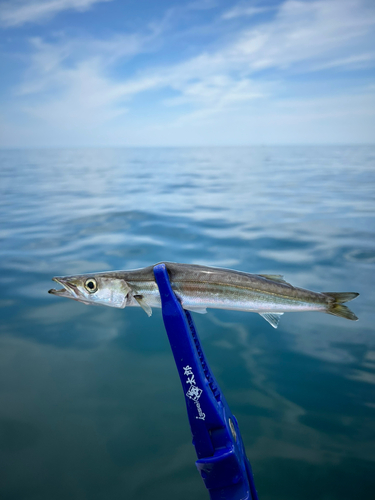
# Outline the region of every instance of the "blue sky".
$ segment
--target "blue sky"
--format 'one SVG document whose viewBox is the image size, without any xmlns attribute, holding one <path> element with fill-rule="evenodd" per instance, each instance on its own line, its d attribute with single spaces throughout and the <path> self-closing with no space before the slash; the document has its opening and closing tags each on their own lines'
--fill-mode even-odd
<svg viewBox="0 0 375 500">
<path fill-rule="evenodd" d="M 203 0 L 197 1 L 137 0 L 0 0 L 0 147 L 141 146 L 179 146 L 277 144 L 375 143 L 375 3 L 371 0 L 321 0 L 253 1 Z"/>
</svg>

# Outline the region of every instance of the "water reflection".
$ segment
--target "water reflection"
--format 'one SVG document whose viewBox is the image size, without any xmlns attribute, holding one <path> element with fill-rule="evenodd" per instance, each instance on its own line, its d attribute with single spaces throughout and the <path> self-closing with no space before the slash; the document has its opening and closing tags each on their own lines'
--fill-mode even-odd
<svg viewBox="0 0 375 500">
<path fill-rule="evenodd" d="M 211 366 L 240 424 L 261 498 L 270 500 L 312 498 L 348 499 L 373 497 L 374 429 L 374 295 L 373 284 L 375 247 L 373 190 L 375 183 L 375 148 L 320 147 L 281 148 L 144 149 L 0 151 L 0 296 L 0 459 L 4 465 L 0 486 L 2 499 L 125 498 L 130 499 L 203 498 L 207 496 L 196 471 L 182 395 L 159 311 L 149 319 L 141 309 L 117 310 L 88 306 L 48 296 L 51 276 L 113 269 L 136 268 L 166 260 L 232 267 L 252 272 L 281 273 L 294 285 L 325 291 L 357 291 L 362 294 L 352 307 L 361 320 L 357 323 L 313 312 L 284 315 L 276 332 L 257 314 L 212 311 L 195 319 Z"/>
</svg>

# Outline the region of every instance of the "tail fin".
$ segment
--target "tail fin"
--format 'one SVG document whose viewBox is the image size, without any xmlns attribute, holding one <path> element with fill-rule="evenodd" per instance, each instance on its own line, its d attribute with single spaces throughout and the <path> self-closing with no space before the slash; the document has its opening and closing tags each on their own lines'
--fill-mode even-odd
<svg viewBox="0 0 375 500">
<path fill-rule="evenodd" d="M 327 305 L 327 313 L 330 314 L 341 317 L 351 320 L 356 321 L 358 320 L 357 316 L 347 307 L 341 304 L 350 301 L 356 298 L 359 294 L 354 292 L 338 293 L 324 292 L 324 296 L 325 295 L 333 299 L 333 301 Z"/>
</svg>

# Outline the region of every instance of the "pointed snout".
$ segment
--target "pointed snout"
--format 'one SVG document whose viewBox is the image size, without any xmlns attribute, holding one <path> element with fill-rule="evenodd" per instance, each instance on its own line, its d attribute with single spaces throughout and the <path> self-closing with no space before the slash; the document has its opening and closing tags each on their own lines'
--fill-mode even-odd
<svg viewBox="0 0 375 500">
<path fill-rule="evenodd" d="M 77 297 L 76 288 L 73 284 L 67 281 L 63 278 L 58 277 L 54 277 L 52 280 L 61 285 L 65 288 L 57 290 L 55 289 L 49 289 L 48 293 L 59 296 L 70 298 L 75 298 Z"/>
</svg>

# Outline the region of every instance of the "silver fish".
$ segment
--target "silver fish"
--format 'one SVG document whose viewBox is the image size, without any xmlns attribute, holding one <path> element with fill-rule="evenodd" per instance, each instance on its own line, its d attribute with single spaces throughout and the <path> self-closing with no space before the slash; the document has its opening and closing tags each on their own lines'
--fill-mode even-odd
<svg viewBox="0 0 375 500">
<path fill-rule="evenodd" d="M 354 313 L 342 304 L 356 298 L 359 294 L 354 292 L 340 293 L 327 292 L 319 293 L 295 287 L 288 283 L 279 275 L 250 274 L 233 270 L 195 265 L 165 262 L 172 288 L 184 309 L 199 313 L 205 313 L 207 308 L 247 311 L 258 313 L 276 329 L 283 312 L 319 311 L 352 320 L 358 319 Z M 153 270 L 154 265 L 145 268 L 127 271 L 118 271 L 52 278 L 65 288 L 59 290 L 48 290 L 51 294 L 72 299 L 87 304 L 96 304 L 119 308 L 134 306 L 141 306 L 150 317 L 153 307 L 161 308 L 161 302 L 158 287 L 155 281 Z"/>
</svg>

